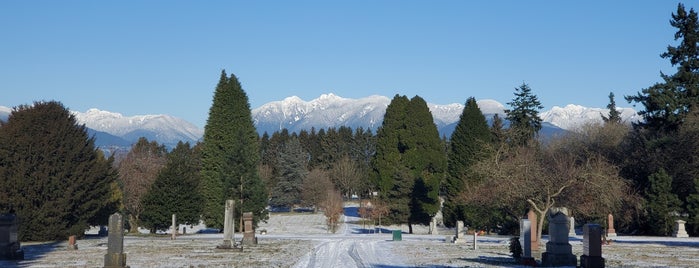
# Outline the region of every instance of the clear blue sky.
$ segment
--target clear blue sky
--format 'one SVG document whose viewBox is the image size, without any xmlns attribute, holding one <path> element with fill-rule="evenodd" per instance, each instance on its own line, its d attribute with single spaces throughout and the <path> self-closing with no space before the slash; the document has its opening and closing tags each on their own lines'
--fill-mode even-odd
<svg viewBox="0 0 699 268">
<path fill-rule="evenodd" d="M 674 73 L 674 67 L 658 56 L 670 45 L 676 45 L 669 21 L 679 2 L 671 1 L 396 1 L 383 0 L 351 1 L 17 1 L 0 1 L 0 105 L 11 107 L 40 100 L 58 100 L 70 109 L 83 112 L 92 107 L 126 115 L 167 114 L 180 117 L 203 128 L 221 69 L 238 76 L 253 108 L 294 95 L 309 101 L 326 92 L 349 98 L 359 98 L 377 94 L 392 97 L 396 94 L 422 97 L 429 102 L 439 104 L 464 103 L 470 95 L 478 99 L 494 99 L 504 104 L 512 100 L 515 87 L 527 82 L 546 109 L 572 103 L 592 107 L 606 107 L 609 92 L 615 92 L 618 107 L 632 107 L 622 98 L 660 81 L 659 72 Z M 686 8 L 699 8 L 698 2 L 685 2 Z"/>
</svg>

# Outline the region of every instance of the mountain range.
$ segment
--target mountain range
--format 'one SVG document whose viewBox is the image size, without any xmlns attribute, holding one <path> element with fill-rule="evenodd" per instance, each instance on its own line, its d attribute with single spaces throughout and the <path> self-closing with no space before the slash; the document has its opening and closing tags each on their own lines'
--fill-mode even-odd
<svg viewBox="0 0 699 268">
<path fill-rule="evenodd" d="M 252 110 L 252 118 L 259 133 L 271 133 L 285 128 L 292 132 L 306 130 L 346 126 L 354 128 L 362 127 L 374 131 L 381 125 L 386 108 L 392 99 L 384 96 L 374 95 L 358 99 L 343 98 L 333 94 L 324 94 L 310 101 L 305 101 L 296 96 L 288 97 L 283 100 L 270 102 Z M 127 116 L 114 112 L 104 111 L 92 108 L 85 112 L 72 111 L 79 123 L 85 125 L 96 140 L 96 145 L 105 150 L 127 149 L 142 136 L 171 148 L 181 141 L 195 143 L 202 138 L 204 130 L 182 119 L 167 115 L 147 115 Z M 564 107 L 553 106 L 550 110 L 539 113 L 544 123 L 541 135 L 548 136 L 574 130 L 586 123 L 595 123 L 602 122 L 602 115 L 608 115 L 608 108 L 590 108 L 571 104 Z M 428 104 L 436 125 L 441 135 L 449 137 L 453 131 L 464 108 L 464 104 L 454 103 L 445 105 L 435 104 Z M 481 110 L 489 121 L 496 114 L 504 118 L 505 114 L 505 106 L 494 100 L 485 99 L 477 101 Z M 625 123 L 641 120 L 633 108 L 617 108 Z M 13 109 L 0 105 L 0 120 L 5 121 Z"/>
</svg>

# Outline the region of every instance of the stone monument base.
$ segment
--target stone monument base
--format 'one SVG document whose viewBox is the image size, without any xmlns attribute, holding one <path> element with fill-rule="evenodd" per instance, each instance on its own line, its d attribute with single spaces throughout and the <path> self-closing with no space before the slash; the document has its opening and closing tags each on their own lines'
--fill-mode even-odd
<svg viewBox="0 0 699 268">
<path fill-rule="evenodd" d="M 573 266 L 573 267 L 577 266 L 577 258 L 574 254 L 570 253 L 566 254 L 557 254 L 548 252 L 544 252 L 542 255 L 541 267 L 552 267 L 569 266 Z"/>
<path fill-rule="evenodd" d="M 527 266 L 535 267 L 538 266 L 536 259 L 532 257 L 521 257 L 518 262 L 522 265 Z"/>
<path fill-rule="evenodd" d="M 116 253 L 107 253 L 109 254 L 105 254 L 105 264 L 104 268 L 127 268 L 130 266 L 126 266 L 126 254 L 120 253 L 122 254 Z"/>
<path fill-rule="evenodd" d="M 580 267 L 585 268 L 604 268 L 605 266 L 605 259 L 599 256 L 593 256 L 581 255 L 580 260 Z"/>
<path fill-rule="evenodd" d="M 224 243 L 220 245 L 216 246 L 216 250 L 219 251 L 234 251 L 241 252 L 243 251 L 243 247 L 239 242 L 231 243 L 231 241 L 225 240 L 224 239 Z"/>
<path fill-rule="evenodd" d="M 242 241 L 242 244 L 248 246 L 257 245 L 258 243 L 257 237 L 244 237 Z"/>
</svg>

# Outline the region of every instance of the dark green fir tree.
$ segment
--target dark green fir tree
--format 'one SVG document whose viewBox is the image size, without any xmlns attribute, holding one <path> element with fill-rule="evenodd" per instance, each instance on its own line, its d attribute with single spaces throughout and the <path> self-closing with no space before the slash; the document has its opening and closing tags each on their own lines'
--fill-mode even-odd
<svg viewBox="0 0 699 268">
<path fill-rule="evenodd" d="M 235 75 L 228 76 L 224 70 L 221 75 L 215 91 L 212 105 L 210 109 L 203 137 L 201 183 L 199 187 L 204 201 L 204 206 L 202 216 L 205 223 L 210 227 L 219 228 L 223 226 L 225 200 L 236 200 L 236 217 L 240 217 L 242 212 L 253 212 L 255 225 L 260 221 L 266 221 L 268 214 L 266 209 L 268 197 L 266 189 L 258 174 L 258 166 L 260 162 L 260 154 L 258 141 L 259 137 L 253 123 L 248 98 Z"/>
</svg>

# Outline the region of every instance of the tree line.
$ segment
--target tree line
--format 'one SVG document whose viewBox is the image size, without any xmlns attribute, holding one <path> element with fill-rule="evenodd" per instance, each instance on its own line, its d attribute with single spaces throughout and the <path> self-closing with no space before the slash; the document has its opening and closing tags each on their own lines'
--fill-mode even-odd
<svg viewBox="0 0 699 268">
<path fill-rule="evenodd" d="M 539 114 L 542 105 L 530 86 L 524 83 L 514 89 L 514 96 L 503 119 L 497 114 L 489 124 L 473 97 L 467 99 L 455 130 L 450 137 L 440 137 L 425 100 L 420 97 L 394 96 L 387 108 L 382 125 L 373 133 L 370 129 L 344 127 L 306 130 L 290 133 L 286 130 L 258 135 L 252 120 L 247 96 L 236 76 L 222 71 L 214 95 L 202 141 L 196 144 L 180 143 L 171 151 L 153 141 L 140 139 L 123 158 L 107 157 L 94 147 L 94 140 L 61 103 L 56 101 L 42 102 L 16 107 L 0 130 L 0 212 L 18 214 L 22 220 L 20 240 L 63 239 L 69 235 L 81 235 L 88 226 L 105 224 L 110 213 L 120 211 L 126 214 L 131 232 L 142 226 L 153 231 L 166 229 L 170 214 L 176 214 L 181 222 L 195 224 L 202 220 L 210 227 L 221 228 L 225 199 L 235 199 L 237 218 L 244 211 L 253 211 L 256 224 L 267 219 L 269 208 L 306 207 L 325 211 L 330 229 L 337 225 L 343 197 L 370 200 L 371 206 L 362 209 L 362 215 L 381 219 L 384 224 L 427 224 L 441 211 L 445 225 L 452 226 L 459 220 L 474 228 L 505 233 L 517 232 L 518 220 L 531 209 L 539 215 L 538 236 L 546 228 L 545 215 L 554 206 L 567 206 L 579 222 L 603 222 L 607 213 L 615 214 L 617 232 L 642 234 L 669 235 L 675 219 L 687 219 L 689 233 L 696 235 L 699 231 L 699 143 L 699 25 L 696 12 L 679 4 L 669 23 L 677 29 L 675 46 L 670 45 L 660 57 L 668 59 L 678 70 L 673 74 L 661 74 L 662 81 L 624 98 L 630 103 L 641 105 L 642 121 L 631 124 L 620 119 L 613 92 L 609 94 L 609 113 L 601 115 L 604 124 L 588 124 L 568 134 L 543 140 L 537 135 L 542 126 Z"/>
</svg>

